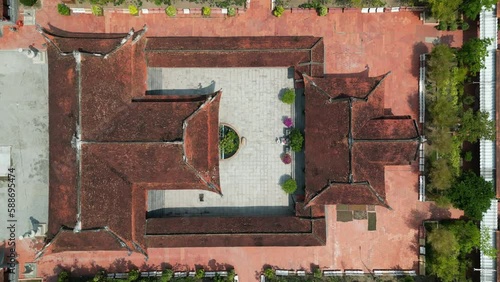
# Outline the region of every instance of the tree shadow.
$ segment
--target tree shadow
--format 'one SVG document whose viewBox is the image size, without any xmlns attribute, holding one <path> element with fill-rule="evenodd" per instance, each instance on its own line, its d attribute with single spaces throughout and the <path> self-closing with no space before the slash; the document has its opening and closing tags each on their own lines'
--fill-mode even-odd
<svg viewBox="0 0 500 282">
<path fill-rule="evenodd" d="M 425 42 L 419 42 L 415 44 L 414 43 L 413 50 L 412 61 L 411 72 L 414 77 L 419 77 L 420 71 L 420 55 L 425 54 L 429 52 L 429 49 Z"/>
<path fill-rule="evenodd" d="M 455 43 L 454 36 L 452 35 L 446 35 L 439 37 L 439 43 L 444 44 L 450 46 L 451 46 L 454 41 Z"/>
<path fill-rule="evenodd" d="M 424 220 L 426 220 L 428 216 L 426 215 L 429 213 L 420 210 L 414 209 L 412 209 L 408 218 L 407 219 L 406 223 L 409 228 L 413 229 L 417 229 L 422 225 Z"/>
</svg>

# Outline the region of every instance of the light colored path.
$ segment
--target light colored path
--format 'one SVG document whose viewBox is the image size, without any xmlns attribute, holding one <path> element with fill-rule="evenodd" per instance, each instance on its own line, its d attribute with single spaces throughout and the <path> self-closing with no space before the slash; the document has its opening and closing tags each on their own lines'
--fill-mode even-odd
<svg viewBox="0 0 500 282">
<path fill-rule="evenodd" d="M 280 181 L 284 175 L 291 175 L 292 166 L 283 164 L 279 156 L 283 153 L 283 147 L 275 142 L 276 137 L 283 135 L 283 116 L 291 116 L 291 106 L 281 102 L 278 96 L 284 88 L 293 88 L 293 79 L 289 77 L 287 68 L 171 68 L 162 70 L 162 81 L 156 85 L 166 90 L 175 89 L 193 93 L 188 89 L 209 88 L 222 91 L 219 113 L 220 122 L 230 124 L 247 142 L 232 158 L 220 161 L 220 182 L 223 196 L 208 192 L 187 190 L 171 190 L 150 192 L 148 197 L 164 196 L 164 207 L 148 207 L 148 210 L 159 208 L 167 208 L 166 213 L 170 215 L 194 214 L 213 215 L 250 215 L 291 214 L 294 210 L 289 208 L 289 196 L 281 190 Z M 199 201 L 199 193 L 204 194 L 204 202 Z"/>
<path fill-rule="evenodd" d="M 34 221 L 47 222 L 48 218 L 48 130 L 48 70 L 46 64 L 35 64 L 24 55 L 14 51 L 0 51 L 0 146 L 12 146 L 12 164 L 15 169 L 16 196 L 15 201 L 16 207 L 15 216 L 17 220 L 16 227 L 16 235 L 20 236 L 32 229 Z M 0 179 L 0 239 L 5 239 L 9 236 L 7 228 L 8 206 L 7 183 L 6 179 Z"/>
</svg>

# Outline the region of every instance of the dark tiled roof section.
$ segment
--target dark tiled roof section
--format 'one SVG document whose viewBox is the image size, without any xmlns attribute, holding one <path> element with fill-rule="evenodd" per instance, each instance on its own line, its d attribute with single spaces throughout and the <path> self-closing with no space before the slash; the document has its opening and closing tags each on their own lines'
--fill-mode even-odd
<svg viewBox="0 0 500 282">
<path fill-rule="evenodd" d="M 61 252 L 72 251 L 114 251 L 127 250 L 125 246 L 121 245 L 120 239 L 110 230 L 102 228 L 101 229 L 89 230 L 85 230 L 75 233 L 71 230 L 67 229 L 61 229 L 47 247 L 42 251 L 44 256 Z"/>
<path fill-rule="evenodd" d="M 292 216 L 275 216 L 271 217 L 182 217 L 152 218 L 147 220 L 147 224 L 146 235 L 163 235 L 186 234 L 234 234 L 257 233 L 304 233 L 311 232 L 312 228 L 312 224 L 310 220 L 300 218 Z"/>
<path fill-rule="evenodd" d="M 352 161 L 356 163 L 358 162 L 362 165 L 368 162 L 379 163 L 386 165 L 407 165 L 416 160 L 417 151 L 419 144 L 417 140 L 410 142 L 402 142 L 389 140 L 389 141 L 355 142 L 352 149 L 353 156 L 358 156 Z"/>
<path fill-rule="evenodd" d="M 277 233 L 229 234 L 191 234 L 187 235 L 183 234 L 173 235 L 146 235 L 146 241 L 148 247 L 155 248 L 180 247 L 207 247 L 230 246 L 318 246 L 326 244 L 326 223 L 324 219 L 308 221 L 313 225 L 311 231 L 307 233 Z M 241 226 L 234 225 L 235 228 L 240 228 Z"/>
<path fill-rule="evenodd" d="M 209 100 L 197 111 L 185 121 L 184 149 L 187 164 L 192 166 L 207 183 L 215 189 L 221 192 L 219 178 L 219 106 L 222 93 L 219 92 Z"/>
<path fill-rule="evenodd" d="M 340 102 L 332 103 L 328 102 L 328 97 L 317 88 L 311 85 L 311 80 L 305 78 L 305 92 L 306 97 L 305 112 L 306 116 L 305 123 L 305 148 L 306 162 L 305 166 L 306 172 L 306 186 L 309 191 L 316 192 L 326 186 L 332 179 L 340 182 L 347 181 L 349 170 L 349 151 L 347 138 L 349 129 L 349 110 L 347 102 Z"/>
<path fill-rule="evenodd" d="M 268 37 L 160 37 L 149 37 L 147 41 L 146 51 L 155 50 L 249 50 L 272 49 L 311 49 L 320 39 L 316 37 L 308 36 L 286 36 L 278 37 L 270 36 Z"/>
<path fill-rule="evenodd" d="M 419 136 L 415 121 L 409 117 L 398 117 L 396 118 L 390 117 L 380 119 L 370 120 L 363 125 L 358 131 L 353 133 L 355 139 L 366 139 L 370 140 L 383 139 L 390 139 L 394 140 L 398 139 L 403 140 L 407 140 L 417 138 Z"/>
<path fill-rule="evenodd" d="M 58 231 L 61 225 L 73 226 L 77 219 L 76 174 L 77 170 L 76 165 L 76 153 L 71 144 L 72 139 L 76 131 L 76 121 L 78 118 L 78 113 L 76 107 L 76 96 L 70 94 L 76 91 L 76 80 L 77 76 L 75 68 L 75 61 L 73 57 L 60 57 L 54 47 L 49 46 L 48 50 L 49 70 L 49 145 L 49 185 L 50 189 L 49 196 L 49 237 L 55 235 Z"/>
<path fill-rule="evenodd" d="M 308 196 L 312 199 L 308 202 L 308 206 L 312 205 L 317 206 L 337 204 L 359 204 L 363 205 L 368 204 L 374 204 L 379 205 L 381 204 L 376 195 L 370 188 L 368 183 L 364 184 L 333 183 L 327 186 L 323 191 L 315 196 L 314 195 Z"/>
<path fill-rule="evenodd" d="M 120 44 L 121 40 L 127 35 L 125 34 L 117 34 L 112 37 L 104 39 L 102 38 L 99 39 L 94 37 L 92 38 L 74 38 L 76 37 L 69 38 L 65 38 L 59 37 L 53 38 L 54 43 L 60 48 L 62 52 L 72 52 L 76 50 L 83 52 L 94 53 L 107 53 L 111 51 Z"/>
</svg>

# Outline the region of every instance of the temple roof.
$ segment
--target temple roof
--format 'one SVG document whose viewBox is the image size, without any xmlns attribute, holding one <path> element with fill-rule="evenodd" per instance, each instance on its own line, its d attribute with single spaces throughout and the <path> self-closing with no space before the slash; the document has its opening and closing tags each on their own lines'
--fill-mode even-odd
<svg viewBox="0 0 500 282">
<path fill-rule="evenodd" d="M 371 204 L 389 206 L 385 199 L 385 190 L 384 167 L 388 165 L 398 165 L 409 164 L 416 159 L 416 154 L 419 143 L 419 133 L 415 121 L 408 116 L 387 115 L 384 106 L 384 81 L 390 73 L 376 77 L 340 77 L 330 76 L 314 78 L 304 74 L 306 103 L 305 114 L 306 197 L 307 206 L 335 204 Z"/>
</svg>

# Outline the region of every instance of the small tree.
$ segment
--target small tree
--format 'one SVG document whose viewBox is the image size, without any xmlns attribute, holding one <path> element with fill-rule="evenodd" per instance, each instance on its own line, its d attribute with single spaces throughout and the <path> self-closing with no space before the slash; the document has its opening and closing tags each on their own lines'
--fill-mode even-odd
<svg viewBox="0 0 500 282">
<path fill-rule="evenodd" d="M 68 271 L 64 270 L 62 270 L 58 275 L 58 277 L 57 282 L 69 282 L 70 277 L 70 273 Z"/>
<path fill-rule="evenodd" d="M 20 0 L 19 2 L 25 6 L 31 7 L 32 6 L 36 4 L 37 0 Z"/>
<path fill-rule="evenodd" d="M 319 268 L 315 268 L 313 274 L 314 277 L 317 278 L 322 278 L 323 274 L 321 268 L 317 267 Z"/>
<path fill-rule="evenodd" d="M 173 270 L 169 269 L 166 269 L 162 271 L 162 275 L 160 279 L 161 282 L 168 282 L 172 279 L 174 274 Z"/>
<path fill-rule="evenodd" d="M 456 31 L 458 28 L 458 23 L 456 21 L 452 21 L 449 25 L 449 30 L 452 31 Z"/>
<path fill-rule="evenodd" d="M 139 15 L 139 11 L 137 7 L 134 5 L 129 5 L 129 13 L 133 16 L 137 16 Z"/>
<path fill-rule="evenodd" d="M 431 9 L 431 13 L 433 17 L 441 21 L 446 21 L 450 22 L 456 20 L 457 12 L 458 9 L 463 0 L 428 0 L 429 5 Z"/>
<path fill-rule="evenodd" d="M 285 192 L 289 194 L 293 194 L 296 191 L 297 187 L 296 181 L 292 178 L 291 178 L 287 180 L 286 180 L 283 185 L 282 188 Z"/>
<path fill-rule="evenodd" d="M 281 98 L 281 101 L 286 104 L 293 104 L 295 101 L 295 96 L 296 98 L 295 91 L 296 90 L 292 89 L 289 88 L 285 90 Z"/>
<path fill-rule="evenodd" d="M 271 268 L 266 268 L 263 273 L 266 278 L 273 279 L 276 277 L 274 270 Z"/>
<path fill-rule="evenodd" d="M 291 132 L 289 136 L 290 140 L 290 146 L 293 152 L 298 152 L 302 151 L 303 146 L 304 138 L 300 131 L 298 129 L 294 128 Z"/>
<path fill-rule="evenodd" d="M 326 16 L 328 12 L 328 8 L 322 5 L 321 5 L 317 8 L 317 12 L 319 16 Z"/>
<path fill-rule="evenodd" d="M 165 14 L 166 12 L 167 16 L 172 17 L 176 16 L 177 11 L 175 7 L 171 5 L 169 6 L 165 9 Z"/>
<path fill-rule="evenodd" d="M 227 10 L 227 15 L 230 17 L 232 17 L 236 16 L 236 9 L 233 7 L 229 7 Z"/>
<path fill-rule="evenodd" d="M 103 16 L 103 8 L 100 6 L 96 5 L 92 5 L 91 10 L 92 8 L 92 14 L 96 16 Z"/>
<path fill-rule="evenodd" d="M 481 11 L 482 7 L 485 7 L 486 10 L 491 10 L 493 6 L 493 5 L 497 3 L 497 0 L 464 0 L 462 4 L 460 5 L 460 9 L 464 14 L 467 18 L 474 20 L 475 20 Z"/>
<path fill-rule="evenodd" d="M 205 276 L 205 272 L 204 269 L 197 269 L 196 271 L 195 278 L 197 279 L 201 279 Z"/>
<path fill-rule="evenodd" d="M 459 65 L 467 68 L 470 74 L 475 75 L 482 69 L 485 68 L 485 59 L 488 55 L 487 46 L 493 42 L 490 38 L 482 39 L 476 38 L 472 38 L 464 43 L 461 49 L 459 49 L 457 53 L 457 57 Z"/>
<path fill-rule="evenodd" d="M 138 280 L 140 275 L 139 270 L 135 269 L 131 270 L 130 270 L 128 274 L 128 281 L 134 281 Z"/>
<path fill-rule="evenodd" d="M 491 244 L 491 238 L 490 231 L 487 227 L 483 227 L 481 230 L 480 246 L 480 250 L 486 255 L 493 259 L 497 257 L 498 250 Z"/>
<path fill-rule="evenodd" d="M 58 8 L 58 12 L 60 15 L 69 16 L 70 14 L 70 8 L 64 4 L 60 3 L 59 5 L 58 3 L 57 10 Z"/>
<path fill-rule="evenodd" d="M 470 218 L 476 220 L 481 220 L 483 212 L 484 212 L 490 207 L 490 200 L 494 198 L 495 194 L 492 183 L 477 175 L 473 172 L 469 171 L 464 173 L 456 183 L 450 189 L 447 194 L 453 206 L 463 210 L 465 215 Z"/>
<path fill-rule="evenodd" d="M 209 7 L 202 7 L 202 16 L 205 17 L 209 17 L 211 14 L 211 8 Z"/>
<path fill-rule="evenodd" d="M 281 16 L 284 12 L 285 10 L 283 6 L 279 5 L 275 7 L 273 11 L 273 15 L 276 17 L 281 17 Z"/>
<path fill-rule="evenodd" d="M 473 143 L 477 142 L 480 139 L 494 140 L 495 136 L 495 122 L 489 119 L 489 112 L 479 111 L 474 113 L 472 109 L 469 109 L 463 113 L 461 120 L 461 124 L 458 133 L 460 140 L 467 141 Z"/>
</svg>

